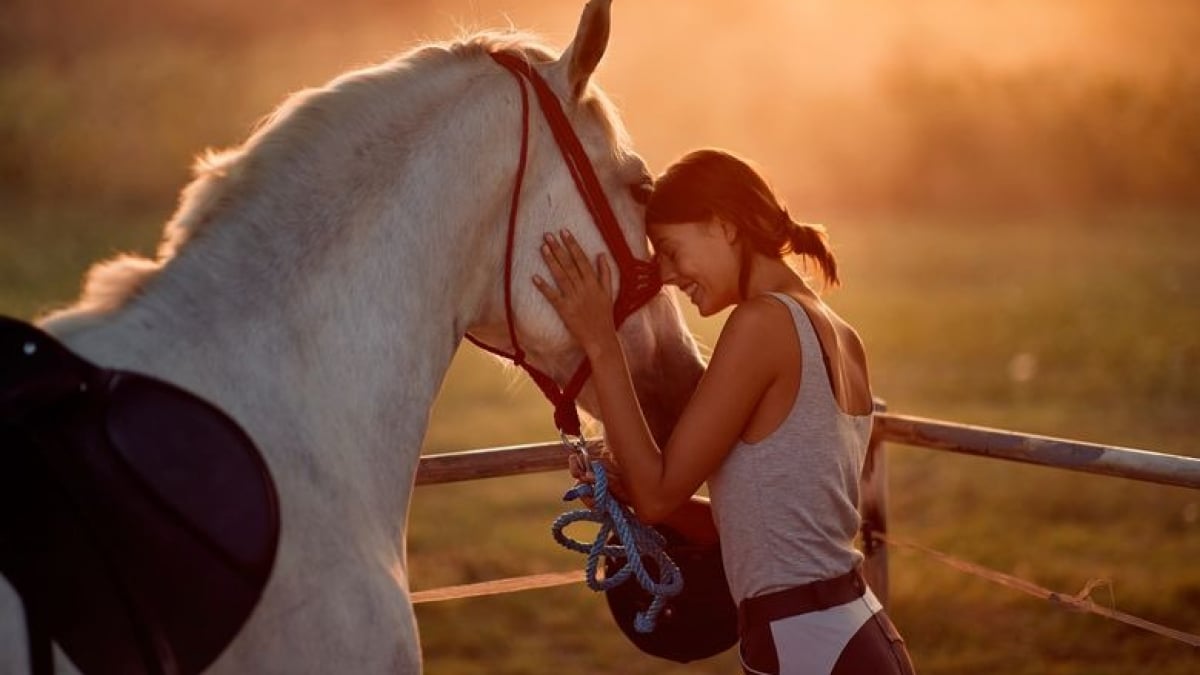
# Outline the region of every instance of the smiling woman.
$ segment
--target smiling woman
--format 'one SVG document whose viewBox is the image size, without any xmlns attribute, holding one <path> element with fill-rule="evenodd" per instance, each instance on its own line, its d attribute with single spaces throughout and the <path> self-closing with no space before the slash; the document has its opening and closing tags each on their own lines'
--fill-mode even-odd
<svg viewBox="0 0 1200 675">
<path fill-rule="evenodd" d="M 837 282 L 836 263 L 822 229 L 793 222 L 762 179 L 745 161 L 723 151 L 700 149 L 670 166 L 652 193 L 647 212 L 647 232 L 657 245 L 664 282 L 681 287 L 705 316 L 734 305 L 699 385 L 665 444 L 653 439 L 633 389 L 625 356 L 611 319 L 612 274 L 603 255 L 594 266 L 569 233 L 547 239 L 541 248 L 555 283 L 534 279 L 587 354 L 613 460 L 607 466 L 620 473 L 620 488 L 642 522 L 672 524 L 685 506 L 695 515 L 696 491 L 707 482 L 729 590 L 738 607 L 741 664 L 745 672 L 819 675 L 910 673 L 914 670 L 902 639 L 860 573 L 861 554 L 853 544 L 861 523 L 858 511 L 859 482 L 872 425 L 873 404 L 863 344 L 854 329 L 834 313 L 782 257 L 791 251 L 816 259 L 828 284 Z M 608 473 L 599 466 L 572 462 L 573 475 L 592 482 Z"/>
<path fill-rule="evenodd" d="M 775 258 L 790 253 L 804 256 L 817 263 L 827 286 L 836 286 L 839 282 L 836 262 L 823 226 L 796 223 L 760 174 L 746 162 L 720 150 L 697 150 L 673 163 L 658 180 L 647 208 L 647 229 L 662 267 L 664 282 L 678 285 L 699 309 L 702 316 L 709 316 L 732 303 L 746 298 L 746 287 L 751 266 L 747 263 L 754 253 Z M 740 271 L 736 288 L 723 289 L 699 277 L 695 265 L 732 264 L 730 260 L 723 260 L 720 252 L 736 240 L 741 243 L 738 249 Z"/>
</svg>

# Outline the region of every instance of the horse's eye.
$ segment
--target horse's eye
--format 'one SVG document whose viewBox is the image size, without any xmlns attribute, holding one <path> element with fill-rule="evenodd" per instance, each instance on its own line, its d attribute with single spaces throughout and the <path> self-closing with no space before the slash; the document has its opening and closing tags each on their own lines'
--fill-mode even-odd
<svg viewBox="0 0 1200 675">
<path fill-rule="evenodd" d="M 652 191 L 652 182 L 645 181 L 630 185 L 630 192 L 634 200 L 639 204 L 645 206 L 649 201 Z"/>
</svg>

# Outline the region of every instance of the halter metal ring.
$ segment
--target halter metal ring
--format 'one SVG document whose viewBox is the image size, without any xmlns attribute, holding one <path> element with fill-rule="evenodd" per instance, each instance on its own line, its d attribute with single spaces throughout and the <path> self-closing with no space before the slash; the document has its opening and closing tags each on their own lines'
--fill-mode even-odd
<svg viewBox="0 0 1200 675">
<path fill-rule="evenodd" d="M 578 436 L 572 435 L 560 430 L 560 438 L 565 450 L 569 453 L 578 454 L 584 460 L 590 462 L 590 458 L 586 439 L 581 435 Z"/>
</svg>

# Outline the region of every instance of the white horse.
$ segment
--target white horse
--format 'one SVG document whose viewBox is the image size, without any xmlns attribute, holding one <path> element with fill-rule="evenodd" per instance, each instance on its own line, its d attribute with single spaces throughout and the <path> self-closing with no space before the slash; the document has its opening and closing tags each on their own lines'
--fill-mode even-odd
<svg viewBox="0 0 1200 675">
<path fill-rule="evenodd" d="M 201 158 L 155 260 L 125 257 L 93 267 L 78 303 L 41 323 L 77 353 L 101 365 L 146 373 L 182 386 L 221 406 L 247 430 L 266 458 L 281 497 L 282 531 L 276 564 L 262 600 L 237 638 L 210 669 L 220 673 L 412 673 L 420 671 L 419 641 L 406 577 L 405 529 L 418 455 L 434 399 L 456 348 L 467 331 L 501 348 L 509 344 L 502 292 L 507 215 L 518 157 L 521 108 L 516 80 L 487 55 L 503 49 L 527 58 L 555 89 L 589 153 L 634 254 L 648 256 L 641 210 L 628 190 L 647 176 L 610 105 L 589 78 L 608 41 L 609 1 L 593 0 L 585 9 L 575 38 L 560 58 L 522 34 L 480 34 L 453 44 L 423 46 L 386 64 L 344 74 L 323 87 L 293 95 L 238 149 Z M 583 356 L 528 279 L 542 267 L 536 243 L 544 233 L 567 225 L 593 256 L 604 248 L 539 111 L 531 107 L 530 147 L 515 249 L 513 306 L 516 331 L 533 364 L 563 381 Z M 671 428 L 701 372 L 700 357 L 672 298 L 663 292 L 625 322 L 620 332 L 650 424 L 661 438 Z M 0 673 L 27 673 L 24 625 L 16 593 L 0 583 Z M 59 672 L 75 672 L 56 648 Z M 580 405 L 594 409 L 594 398 L 585 388 Z"/>
</svg>

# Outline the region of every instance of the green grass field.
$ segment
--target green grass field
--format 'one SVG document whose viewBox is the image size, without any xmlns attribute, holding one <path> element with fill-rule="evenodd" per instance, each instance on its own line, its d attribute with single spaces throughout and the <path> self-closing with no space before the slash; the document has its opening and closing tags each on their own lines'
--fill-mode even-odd
<svg viewBox="0 0 1200 675">
<path fill-rule="evenodd" d="M 1127 211 L 1118 213 L 999 218 L 961 216 L 852 219 L 828 224 L 842 260 L 846 286 L 828 296 L 829 302 L 860 329 L 871 353 L 875 391 L 893 411 L 1182 454 L 1200 454 L 1200 302 L 1200 214 L 1175 211 Z M 892 531 L 943 551 L 1073 594 L 1095 577 L 1112 581 L 1093 595 L 1099 602 L 1188 632 L 1200 629 L 1200 493 L 891 445 Z M 891 610 L 922 673 L 1194 673 L 1200 665 L 1196 649 L 1133 628 L 1057 607 L 954 571 L 918 553 L 893 552 Z M 429 673 L 737 673 L 732 652 L 690 667 L 674 667 L 634 651 L 610 624 L 602 600 L 581 586 L 422 606 L 417 610 Z M 414 589 L 579 567 L 583 560 L 555 547 L 547 526 L 564 507 L 558 498 L 569 482 L 564 472 L 417 489 L 410 521 L 409 549 Z M 160 217 L 143 212 L 8 208 L 0 216 L 0 312 L 28 316 L 72 298 L 88 262 L 119 250 L 153 250 Z M 435 408 L 426 453 L 553 438 L 548 407 L 530 385 L 477 351 L 462 349 Z M 698 336 L 711 345 L 722 320 L 688 317 Z"/>
<path fill-rule="evenodd" d="M 1198 217 L 1191 213 L 1132 213 L 1024 218 L 905 218 L 829 224 L 846 268 L 847 285 L 827 299 L 862 331 L 872 355 L 875 389 L 893 411 L 1182 454 L 1198 453 L 1200 399 L 1200 252 L 1196 248 Z M 1101 588 L 1094 597 L 1099 602 L 1190 632 L 1200 632 L 1200 494 L 1191 491 L 891 446 L 892 531 L 946 552 L 1073 594 L 1094 578 L 1110 579 L 1113 593 Z M 891 556 L 892 612 L 908 639 L 916 664 L 925 673 L 1194 673 L 1200 662 L 1194 649 L 1123 625 L 1075 613 L 959 573 L 919 554 L 899 551 Z M 732 653 L 695 667 L 673 669 L 630 650 L 606 623 L 602 603 L 585 589 L 573 588 L 423 607 L 419 611 L 431 673 L 632 672 L 737 672 Z M 541 476 L 418 490 L 410 539 L 414 585 L 419 588 L 570 567 L 580 562 L 555 550 L 545 526 L 562 507 L 555 499 L 567 482 L 560 476 Z M 462 353 L 435 415 L 427 450 L 436 451 L 549 438 L 546 408 L 531 386 L 504 393 L 511 379 L 478 354 Z M 696 332 L 711 344 L 721 321 L 690 318 Z M 487 429 L 464 423 L 464 409 L 485 415 Z M 1014 379 L 1012 363 L 1019 359 L 1036 365 Z"/>
</svg>

